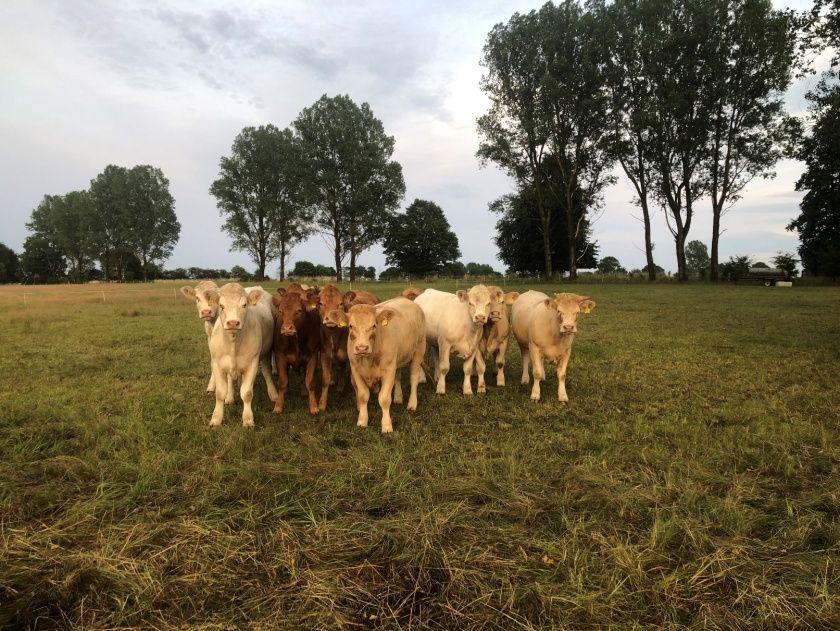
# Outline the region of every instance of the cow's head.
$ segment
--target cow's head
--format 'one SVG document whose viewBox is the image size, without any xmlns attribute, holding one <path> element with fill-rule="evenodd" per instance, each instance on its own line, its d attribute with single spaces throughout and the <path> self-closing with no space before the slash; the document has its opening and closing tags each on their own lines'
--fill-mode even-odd
<svg viewBox="0 0 840 631">
<path fill-rule="evenodd" d="M 219 313 L 218 317 L 224 330 L 228 332 L 232 340 L 238 333 L 242 329 L 247 318 L 247 309 L 258 303 L 262 295 L 262 291 L 252 291 L 249 295 L 239 283 L 229 283 L 215 291 L 211 292 L 211 301 L 215 301 L 218 305 Z"/>
<path fill-rule="evenodd" d="M 575 333 L 577 329 L 576 325 L 578 317 L 581 313 L 589 314 L 596 305 L 594 301 L 588 297 L 570 293 L 556 293 L 554 299 L 547 299 L 543 302 L 547 308 L 556 310 L 559 327 L 563 333 Z"/>
<path fill-rule="evenodd" d="M 218 287 L 213 281 L 201 281 L 196 287 L 184 286 L 180 289 L 181 293 L 189 300 L 193 300 L 196 306 L 199 318 L 206 321 L 214 321 L 218 313 L 218 303 L 210 300 L 211 292 L 218 291 Z"/>
<path fill-rule="evenodd" d="M 519 297 L 519 292 L 510 292 L 504 293 L 499 287 L 493 286 L 487 287 L 491 291 L 492 297 L 489 318 L 491 322 L 499 321 L 503 316 L 506 305 L 512 305 L 515 300 Z"/>
<path fill-rule="evenodd" d="M 279 288 L 276 295 L 271 298 L 275 309 L 275 318 L 280 327 L 280 334 L 286 336 L 295 336 L 299 328 L 303 326 L 307 313 L 317 310 L 317 295 L 312 291 L 304 293 Z"/>
<path fill-rule="evenodd" d="M 361 304 L 352 306 L 347 313 L 347 321 L 349 329 L 349 351 L 358 356 L 366 356 L 372 353 L 377 333 L 380 327 L 387 327 L 389 322 L 394 316 L 394 310 L 387 308 L 383 308 L 372 305 Z"/>
<path fill-rule="evenodd" d="M 474 324 L 483 324 L 489 321 L 490 317 L 491 306 L 497 299 L 501 299 L 503 295 L 500 289 L 496 288 L 492 290 L 484 285 L 476 285 L 467 291 L 463 290 L 459 290 L 456 294 L 461 302 L 467 304 L 469 314 Z"/>
<path fill-rule="evenodd" d="M 340 290 L 333 285 L 329 284 L 321 289 L 317 295 L 317 303 L 322 324 L 329 328 L 334 328 L 341 325 L 339 324 L 340 320 L 344 321 L 344 326 L 346 326 L 346 315 L 344 315 L 343 296 Z"/>
</svg>

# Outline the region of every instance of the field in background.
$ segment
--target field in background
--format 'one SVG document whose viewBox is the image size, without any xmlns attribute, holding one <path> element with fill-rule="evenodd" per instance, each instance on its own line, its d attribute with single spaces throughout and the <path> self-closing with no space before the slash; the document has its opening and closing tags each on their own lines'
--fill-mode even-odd
<svg viewBox="0 0 840 631">
<path fill-rule="evenodd" d="M 295 375 L 284 415 L 274 416 L 259 377 L 255 391 L 255 430 L 242 430 L 240 404 L 229 406 L 221 429 L 206 428 L 214 402 L 204 391 L 209 372 L 206 342 L 193 305 L 176 293 L 180 284 L 0 287 L 0 547 L 0 628 L 35 628 L 474 629 L 840 629 L 840 386 L 840 289 L 596 284 L 570 286 L 599 302 L 592 315 L 582 317 L 568 374 L 569 407 L 557 406 L 552 370 L 540 404 L 532 404 L 519 380 L 519 350 L 510 344 L 507 386 L 466 400 L 460 393 L 460 364 L 455 360 L 444 397 L 421 385 L 418 412 L 393 407 L 395 436 L 380 436 L 378 407 L 371 402 L 371 427 L 357 429 L 351 391 L 332 396 L 328 413 L 310 418 Z M 387 299 L 405 284 L 359 284 Z"/>
</svg>

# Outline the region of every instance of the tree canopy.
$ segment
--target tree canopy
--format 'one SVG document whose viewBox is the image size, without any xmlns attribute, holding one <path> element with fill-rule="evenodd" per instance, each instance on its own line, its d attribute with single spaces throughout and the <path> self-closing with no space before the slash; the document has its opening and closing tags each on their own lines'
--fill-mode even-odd
<svg viewBox="0 0 840 631">
<path fill-rule="evenodd" d="M 390 220 L 383 243 L 383 250 L 386 257 L 386 264 L 393 266 L 412 276 L 421 276 L 439 272 L 449 263 L 456 261 L 461 255 L 457 237 L 451 229 L 442 209 L 436 203 L 416 198 L 403 214 L 397 214 Z"/>
</svg>

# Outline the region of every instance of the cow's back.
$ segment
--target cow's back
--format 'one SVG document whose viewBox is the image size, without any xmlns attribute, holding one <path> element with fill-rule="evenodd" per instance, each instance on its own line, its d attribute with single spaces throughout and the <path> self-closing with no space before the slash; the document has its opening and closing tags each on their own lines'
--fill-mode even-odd
<svg viewBox="0 0 840 631">
<path fill-rule="evenodd" d="M 468 333 L 469 323 L 468 313 L 460 299 L 454 294 L 433 289 L 427 289 L 415 298 L 414 303 L 422 310 L 425 320 L 425 329 L 427 338 L 432 342 L 442 337 L 447 338 L 459 337 Z"/>
</svg>

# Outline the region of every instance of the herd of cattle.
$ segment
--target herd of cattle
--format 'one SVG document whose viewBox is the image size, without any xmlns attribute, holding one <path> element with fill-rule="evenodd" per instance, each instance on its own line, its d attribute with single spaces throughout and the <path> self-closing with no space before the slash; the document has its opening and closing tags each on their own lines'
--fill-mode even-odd
<svg viewBox="0 0 840 631">
<path fill-rule="evenodd" d="M 396 298 L 380 302 L 374 294 L 364 291 L 341 291 L 331 284 L 319 289 L 294 283 L 273 295 L 258 287 L 245 288 L 234 282 L 220 287 L 207 280 L 194 287 L 181 287 L 182 294 L 196 304 L 199 318 L 204 321 L 211 359 L 211 374 L 206 390 L 215 394 L 215 407 L 209 424 L 216 427 L 222 423 L 225 404 L 233 401 L 233 381 L 239 379 L 244 426 L 253 426 L 253 386 L 258 369 L 264 375 L 269 398 L 275 402 L 274 412 L 283 412 L 290 368 L 304 369 L 304 386 L 311 414 L 326 410 L 330 385 L 335 384 L 334 369 L 348 363 L 355 392 L 359 427 L 367 427 L 370 389 L 379 386 L 378 400 L 382 411 L 381 432 L 393 432 L 390 404 L 404 401 L 400 378 L 403 367 L 409 366 L 410 390 L 406 410 L 417 410 L 417 385 L 426 380 L 422 364 L 428 347 L 433 363 L 437 394 L 444 394 L 452 351 L 463 360 L 463 394 L 472 395 L 471 375 L 476 371 L 478 393 L 486 392 L 484 376 L 487 358 L 495 365 L 497 386 L 505 386 L 504 365 L 510 328 L 522 352 L 522 384 L 529 384 L 529 365 L 533 378 L 531 400 L 540 400 L 540 381 L 545 379 L 544 361 L 557 364 L 559 402 L 568 402 L 565 379 L 579 313 L 589 313 L 596 305 L 590 298 L 571 293 L 556 293 L 553 299 L 538 291 L 504 292 L 499 287 L 480 285 L 453 293 L 409 287 Z M 315 371 L 320 357 L 322 380 L 320 396 L 315 395 Z M 510 321 L 505 305 L 513 305 Z M 272 355 L 276 372 L 276 388 L 272 368 Z"/>
</svg>

